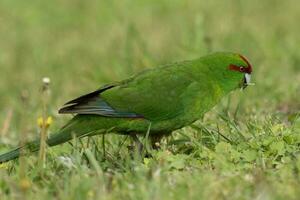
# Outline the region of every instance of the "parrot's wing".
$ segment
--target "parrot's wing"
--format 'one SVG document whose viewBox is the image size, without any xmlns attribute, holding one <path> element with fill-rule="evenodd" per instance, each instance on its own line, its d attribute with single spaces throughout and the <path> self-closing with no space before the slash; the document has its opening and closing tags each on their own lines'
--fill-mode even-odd
<svg viewBox="0 0 300 200">
<path fill-rule="evenodd" d="M 136 113 L 151 121 L 160 121 L 174 118 L 183 114 L 190 105 L 189 102 L 195 94 L 191 94 L 190 91 L 191 85 L 193 88 L 195 82 L 189 74 L 179 70 L 172 70 L 168 68 L 149 72 L 136 77 L 129 82 L 113 88 L 102 93 L 102 97 L 110 106 L 119 111 Z"/>
<path fill-rule="evenodd" d="M 89 99 L 98 95 L 104 91 L 114 87 L 119 84 L 116 83 L 114 84 L 110 84 L 102 86 L 102 87 L 95 91 L 81 96 L 77 98 L 67 102 L 67 103 L 64 104 L 64 106 L 69 105 L 75 104 L 89 100 Z"/>
<path fill-rule="evenodd" d="M 101 98 L 100 94 L 105 91 L 110 89 L 116 86 L 118 84 L 109 84 L 111 85 L 106 85 L 95 91 L 79 97 L 68 102 L 59 110 L 60 115 L 61 114 L 94 114 L 109 117 L 139 118 L 143 116 L 134 113 L 128 112 L 122 112 L 118 111 L 113 108 L 105 101 Z"/>
<path fill-rule="evenodd" d="M 189 87 L 195 83 L 191 72 L 188 72 L 185 68 L 184 62 L 175 66 L 170 66 L 162 68 L 157 68 L 143 72 L 132 78 L 118 83 L 118 84 L 106 86 L 96 91 L 78 98 L 67 103 L 58 113 L 90 114 L 95 114 L 108 117 L 137 118 L 144 118 L 150 120 L 164 120 L 173 118 L 183 113 L 185 108 L 190 105 L 190 100 L 194 94 L 190 92 Z"/>
</svg>

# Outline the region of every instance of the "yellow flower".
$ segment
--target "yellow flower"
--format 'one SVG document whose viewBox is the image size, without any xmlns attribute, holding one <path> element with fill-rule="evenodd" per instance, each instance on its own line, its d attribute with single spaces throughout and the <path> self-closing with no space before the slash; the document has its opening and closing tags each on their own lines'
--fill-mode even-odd
<svg viewBox="0 0 300 200">
<path fill-rule="evenodd" d="M 0 169 L 8 169 L 8 163 L 2 163 L 4 164 L 0 164 Z"/>
<path fill-rule="evenodd" d="M 46 121 L 46 126 L 48 127 L 52 124 L 53 120 L 51 116 L 49 116 Z"/>
<path fill-rule="evenodd" d="M 40 116 L 37 120 L 37 124 L 41 129 L 43 125 L 43 118 L 41 117 Z"/>
<path fill-rule="evenodd" d="M 50 115 L 46 120 L 43 120 L 43 117 L 39 117 L 37 120 L 37 123 L 40 128 L 42 128 L 44 125 L 44 123 L 46 128 L 47 128 L 53 123 L 53 119 Z"/>
</svg>

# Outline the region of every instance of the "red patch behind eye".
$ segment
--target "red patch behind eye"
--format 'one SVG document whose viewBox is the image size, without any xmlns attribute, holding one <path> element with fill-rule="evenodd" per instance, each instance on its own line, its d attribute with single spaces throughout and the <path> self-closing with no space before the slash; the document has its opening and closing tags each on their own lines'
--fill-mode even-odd
<svg viewBox="0 0 300 200">
<path fill-rule="evenodd" d="M 230 70 L 236 71 L 240 72 L 240 67 L 236 65 L 230 64 L 229 67 Z"/>
<path fill-rule="evenodd" d="M 245 61 L 247 65 L 247 67 L 239 66 L 231 64 L 229 66 L 229 70 L 237 71 L 239 72 L 251 74 L 252 72 L 252 67 L 248 60 L 243 56 L 241 55 L 239 55 L 243 61 Z"/>
</svg>

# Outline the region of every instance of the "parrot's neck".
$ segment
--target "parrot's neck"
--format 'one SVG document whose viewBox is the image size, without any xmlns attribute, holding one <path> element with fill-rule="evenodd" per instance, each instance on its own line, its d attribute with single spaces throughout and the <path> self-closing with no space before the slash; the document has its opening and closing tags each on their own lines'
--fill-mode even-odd
<svg viewBox="0 0 300 200">
<path fill-rule="evenodd" d="M 233 73 L 228 71 L 220 72 L 220 70 L 217 70 L 209 68 L 208 67 L 207 72 L 215 84 L 219 87 L 223 94 L 224 95 L 226 95 L 232 91 L 238 89 L 239 85 L 239 82 L 243 80 L 243 75 L 238 73 L 234 76 L 228 74 Z M 225 66 L 224 69 L 226 68 Z"/>
</svg>

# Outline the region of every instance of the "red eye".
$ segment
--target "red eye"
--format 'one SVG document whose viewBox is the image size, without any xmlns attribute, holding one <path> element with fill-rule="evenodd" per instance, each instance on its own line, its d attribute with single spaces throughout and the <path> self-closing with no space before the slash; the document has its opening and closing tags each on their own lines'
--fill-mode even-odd
<svg viewBox="0 0 300 200">
<path fill-rule="evenodd" d="M 248 70 L 252 70 L 249 68 L 247 68 L 243 66 L 239 66 L 231 64 L 229 66 L 229 70 L 238 71 L 236 72 L 245 73 L 250 73 L 248 72 L 252 73 Z"/>
<path fill-rule="evenodd" d="M 230 66 L 229 64 L 229 70 L 231 70 L 243 73 L 246 71 L 246 68 L 242 66 L 239 66 L 231 64 Z"/>
</svg>

